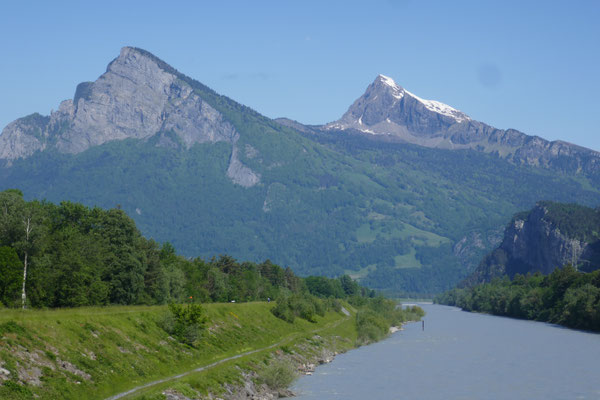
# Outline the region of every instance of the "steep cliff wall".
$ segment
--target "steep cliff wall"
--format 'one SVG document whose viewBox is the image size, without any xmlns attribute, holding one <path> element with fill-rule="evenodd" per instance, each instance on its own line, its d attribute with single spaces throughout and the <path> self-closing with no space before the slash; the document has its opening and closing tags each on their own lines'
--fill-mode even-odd
<svg viewBox="0 0 600 400">
<path fill-rule="evenodd" d="M 556 268 L 561 268 L 565 265 L 572 264 L 582 271 L 591 271 L 599 268 L 600 248 L 600 221 L 599 210 L 577 205 L 548 202 L 539 202 L 531 211 L 515 215 L 505 230 L 503 240 L 498 248 L 484 258 L 474 273 L 462 283 L 467 286 L 489 281 L 495 277 L 506 275 L 512 278 L 517 273 L 523 274 L 539 272 L 549 274 Z"/>
</svg>

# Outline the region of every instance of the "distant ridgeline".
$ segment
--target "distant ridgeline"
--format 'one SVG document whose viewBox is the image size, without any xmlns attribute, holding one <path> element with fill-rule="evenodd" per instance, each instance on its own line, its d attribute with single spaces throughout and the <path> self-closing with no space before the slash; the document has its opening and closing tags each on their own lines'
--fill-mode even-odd
<svg viewBox="0 0 600 400">
<path fill-rule="evenodd" d="M 268 261 L 258 264 L 250 262 L 238 262 L 230 256 L 224 256 L 206 261 L 199 258 L 189 259 L 178 255 L 169 243 L 162 245 L 143 237 L 132 219 L 119 209 L 89 208 L 77 203 L 63 202 L 59 205 L 36 201 L 26 202 L 19 190 L 8 190 L 0 193 L 0 304 L 9 307 L 20 306 L 25 259 L 27 263 L 26 291 L 28 307 L 66 307 L 117 304 L 163 304 L 171 302 L 212 302 L 247 301 L 288 298 L 300 295 L 305 299 L 315 297 L 326 298 L 373 297 L 375 293 L 360 286 L 346 275 L 336 279 L 321 277 L 299 278 L 288 268 L 284 269 Z M 320 304 L 308 302 L 309 309 Z"/>
<path fill-rule="evenodd" d="M 548 202 L 540 202 L 530 211 L 515 215 L 505 230 L 504 239 L 499 247 L 483 259 L 476 271 L 457 288 L 436 297 L 436 302 L 460 307 L 467 310 L 556 323 L 574 328 L 600 331 L 600 210 L 577 205 Z"/>
</svg>

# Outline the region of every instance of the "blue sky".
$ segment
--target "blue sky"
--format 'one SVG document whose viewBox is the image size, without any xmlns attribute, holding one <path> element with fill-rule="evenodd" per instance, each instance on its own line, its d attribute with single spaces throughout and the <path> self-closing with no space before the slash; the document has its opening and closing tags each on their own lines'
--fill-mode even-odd
<svg viewBox="0 0 600 400">
<path fill-rule="evenodd" d="M 0 94 L 0 127 L 19 117 L 35 112 L 48 115 L 63 99 L 72 98 L 77 83 L 96 79 L 125 44 L 145 48 L 191 77 L 269 117 L 288 117 L 310 125 L 337 120 L 380 72 L 394 78 L 396 82 L 422 98 L 439 100 L 497 128 L 513 128 L 552 140 L 559 139 L 600 150 L 600 1 L 432 1 L 404 0 L 334 1 L 210 1 L 170 2 L 110 0 L 99 2 L 61 1 L 22 1 L 2 5 L 0 20 Z"/>
</svg>

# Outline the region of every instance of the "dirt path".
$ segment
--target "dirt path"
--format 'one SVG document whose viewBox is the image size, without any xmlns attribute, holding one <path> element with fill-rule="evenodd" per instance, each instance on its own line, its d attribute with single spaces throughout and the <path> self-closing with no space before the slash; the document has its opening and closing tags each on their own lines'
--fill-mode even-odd
<svg viewBox="0 0 600 400">
<path fill-rule="evenodd" d="M 129 395 L 158 384 L 182 378 L 193 373 L 200 372 L 211 368 L 226 362 L 279 346 L 293 339 L 299 335 L 299 333 L 295 333 L 271 345 L 261 348 L 245 352 L 234 356 L 228 357 L 205 366 L 199 367 L 189 371 L 165 378 L 153 381 L 133 388 L 127 391 L 106 398 L 106 400 L 114 400 L 123 398 Z M 337 321 L 328 324 L 322 327 L 309 332 L 308 333 L 313 334 L 317 333 L 325 329 L 337 327 L 339 325 L 350 318 L 350 313 L 344 309 L 345 317 Z"/>
</svg>

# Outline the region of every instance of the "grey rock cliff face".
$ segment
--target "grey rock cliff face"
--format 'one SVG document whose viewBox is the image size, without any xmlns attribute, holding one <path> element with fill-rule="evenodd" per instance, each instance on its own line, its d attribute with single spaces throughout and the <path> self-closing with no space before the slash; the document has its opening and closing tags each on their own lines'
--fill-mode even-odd
<svg viewBox="0 0 600 400">
<path fill-rule="evenodd" d="M 544 274 L 548 274 L 558 267 L 563 267 L 566 263 L 576 262 L 583 256 L 588 247 L 588 243 L 566 236 L 555 226 L 544 218 L 548 211 L 542 206 L 536 206 L 530 213 L 527 220 L 519 219 L 514 220 L 505 231 L 504 239 L 499 248 L 507 253 L 509 259 L 518 261 L 517 265 L 519 264 L 528 266 L 528 271 L 520 271 L 517 266 L 507 265 L 506 273 L 511 276 L 517 273 L 539 271 Z"/>
<path fill-rule="evenodd" d="M 561 141 L 551 142 L 535 136 L 530 136 L 513 129 L 504 130 L 498 129 L 472 119 L 462 112 L 440 102 L 422 99 L 399 86 L 390 78 L 380 75 L 375 80 L 339 120 L 323 126 L 325 130 L 357 130 L 366 134 L 434 148 L 453 149 L 473 149 L 489 153 L 493 153 L 516 163 L 561 169 L 567 168 L 570 172 L 600 173 L 600 153 L 592 150 Z M 569 159 L 568 167 L 564 162 L 565 158 Z"/>
<path fill-rule="evenodd" d="M 260 175 L 256 173 L 246 166 L 242 164 L 238 157 L 238 149 L 236 144 L 233 147 L 229 165 L 227 172 L 227 176 L 235 183 L 244 187 L 251 187 L 257 184 L 260 180 Z"/>
<path fill-rule="evenodd" d="M 484 258 L 472 275 L 463 282 L 462 287 L 490 281 L 495 277 L 506 275 L 512 278 L 517 273 L 523 274 L 539 272 L 549 274 L 556 268 L 561 268 L 568 264 L 576 265 L 596 257 L 594 245 L 585 241 L 567 235 L 545 217 L 549 211 L 543 204 L 537 204 L 526 216 L 514 218 L 505 230 L 503 239 L 498 247 Z"/>
<path fill-rule="evenodd" d="M 196 95 L 191 87 L 173 74 L 162 69 L 154 59 L 132 48 L 124 47 L 121 52 L 120 56 L 110 63 L 106 72 L 95 82 L 87 84 L 83 94 L 75 97 L 76 101 L 67 112 L 72 116 L 70 120 L 70 129 L 58 139 L 56 147 L 63 152 L 76 153 L 83 151 L 90 147 L 110 141 L 130 138 L 145 139 L 161 131 L 173 130 L 188 148 L 195 143 L 225 141 L 233 143 L 237 138 L 237 134 L 233 126 L 224 120 L 222 115 Z"/>
<path fill-rule="evenodd" d="M 226 141 L 234 146 L 239 137 L 238 131 L 220 113 L 201 98 L 192 87 L 169 69 L 165 69 L 161 61 L 143 51 L 125 46 L 117 58 L 108 65 L 106 72 L 94 82 L 84 82 L 78 86 L 73 100 L 63 101 L 57 111 L 44 121 L 27 117 L 11 123 L 4 129 L 0 138 L 0 158 L 10 162 L 19 158 L 25 158 L 37 151 L 44 150 L 51 146 L 64 153 L 80 153 L 90 148 L 110 141 L 128 139 L 146 139 L 160 132 L 173 131 L 186 149 L 197 143 Z M 232 156 L 230 170 L 234 171 L 230 175 L 235 182 L 245 186 L 251 186 L 259 182 L 259 176 L 243 165 L 238 158 Z M 170 145 L 163 141 L 158 144 Z"/>
<path fill-rule="evenodd" d="M 0 137 L 0 158 L 9 161 L 19 158 L 24 158 L 29 156 L 39 150 L 44 150 L 46 146 L 46 139 L 44 133 L 46 124 L 40 124 L 27 118 L 22 118 L 9 124 L 4 128 Z"/>
</svg>

